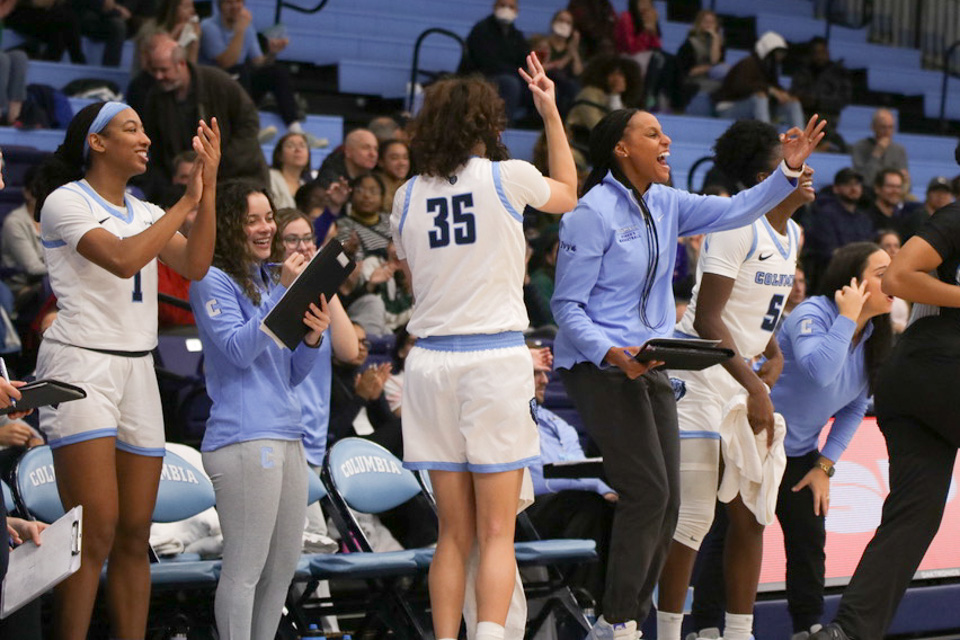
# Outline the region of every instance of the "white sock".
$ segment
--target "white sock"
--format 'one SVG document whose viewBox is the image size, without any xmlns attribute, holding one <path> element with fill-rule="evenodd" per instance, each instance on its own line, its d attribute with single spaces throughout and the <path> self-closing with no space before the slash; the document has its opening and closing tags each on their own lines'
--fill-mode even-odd
<svg viewBox="0 0 960 640">
<path fill-rule="evenodd" d="M 299 121 L 295 121 L 289 124 L 287 128 L 289 132 L 296 133 L 303 133 L 302 125 Z"/>
<path fill-rule="evenodd" d="M 658 640 L 681 640 L 681 629 L 684 616 L 682 613 L 673 613 L 657 610 L 657 636 Z"/>
<path fill-rule="evenodd" d="M 734 614 L 726 611 L 725 616 L 725 625 L 723 635 L 724 640 L 750 640 L 752 632 L 753 615 L 747 614 Z"/>
<path fill-rule="evenodd" d="M 488 622 L 478 622 L 475 640 L 504 640 L 505 636 L 505 630 L 504 626 L 493 622 Z"/>
</svg>

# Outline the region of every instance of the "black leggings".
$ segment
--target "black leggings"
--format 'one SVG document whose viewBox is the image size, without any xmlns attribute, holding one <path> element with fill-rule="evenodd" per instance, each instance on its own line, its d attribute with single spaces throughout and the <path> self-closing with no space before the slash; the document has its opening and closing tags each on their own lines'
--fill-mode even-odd
<svg viewBox="0 0 960 640">
<path fill-rule="evenodd" d="M 679 434 L 674 393 L 666 374 L 657 370 L 630 381 L 619 369 L 600 369 L 590 363 L 580 363 L 568 370 L 560 369 L 561 379 L 604 459 L 604 469 L 607 481 L 619 495 L 613 521 L 609 554 L 615 560 L 608 566 L 602 612 L 606 620 L 612 622 L 636 620 L 641 624 L 651 609 L 652 595 L 668 552 L 676 526 L 679 508 Z"/>
</svg>

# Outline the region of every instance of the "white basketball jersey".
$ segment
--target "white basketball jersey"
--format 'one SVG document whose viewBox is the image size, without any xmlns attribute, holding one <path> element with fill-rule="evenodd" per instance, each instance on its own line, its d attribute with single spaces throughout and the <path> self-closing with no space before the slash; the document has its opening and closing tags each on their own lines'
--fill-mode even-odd
<svg viewBox="0 0 960 640">
<path fill-rule="evenodd" d="M 525 330 L 529 324 L 523 300 L 523 281 L 526 243 L 523 232 L 523 210 L 526 205 L 541 206 L 549 199 L 550 189 L 542 175 L 531 164 L 517 160 L 495 162 L 482 158 L 471 158 L 457 174 L 448 178 L 417 176 L 400 187 L 395 196 L 391 224 L 398 256 L 409 263 L 416 305 L 407 330 L 417 337 L 495 333 Z"/>
<path fill-rule="evenodd" d="M 127 195 L 124 208 L 117 207 L 105 201 L 84 179 L 58 188 L 46 198 L 41 214 L 41 237 L 51 285 L 58 302 L 59 315 L 43 337 L 60 343 L 87 348 L 123 351 L 143 351 L 153 349 L 157 343 L 157 259 L 151 261 L 132 278 L 122 279 L 83 257 L 77 252 L 77 245 L 85 233 L 97 228 L 103 228 L 121 239 L 141 233 L 164 214 L 160 208 Z"/>
<path fill-rule="evenodd" d="M 708 234 L 704 241 L 697 269 L 697 283 L 693 291 L 693 298 L 676 329 L 682 333 L 695 336 L 694 321 L 699 290 L 704 272 L 735 279 L 735 284 L 722 313 L 722 318 L 733 338 L 740 355 L 749 359 L 763 352 L 778 324 L 784 304 L 791 291 L 795 276 L 800 233 L 798 224 L 788 220 L 786 236 L 778 234 L 764 216 L 750 225 L 738 229 Z"/>
</svg>

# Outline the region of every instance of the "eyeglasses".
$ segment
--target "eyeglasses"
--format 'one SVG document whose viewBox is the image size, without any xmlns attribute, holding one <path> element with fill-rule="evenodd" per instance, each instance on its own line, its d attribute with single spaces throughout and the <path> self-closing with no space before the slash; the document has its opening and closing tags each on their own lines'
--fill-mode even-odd
<svg viewBox="0 0 960 640">
<path fill-rule="evenodd" d="M 379 187 L 359 187 L 354 189 L 354 193 L 365 195 L 370 195 L 379 196 L 383 193 Z"/>
<path fill-rule="evenodd" d="M 282 243 L 287 247 L 294 248 L 301 244 L 310 245 L 315 243 L 315 234 L 308 234 L 303 236 L 291 235 L 282 236 Z"/>
<path fill-rule="evenodd" d="M 371 342 L 368 339 L 364 339 L 359 341 L 359 345 L 369 350 L 371 346 Z"/>
</svg>

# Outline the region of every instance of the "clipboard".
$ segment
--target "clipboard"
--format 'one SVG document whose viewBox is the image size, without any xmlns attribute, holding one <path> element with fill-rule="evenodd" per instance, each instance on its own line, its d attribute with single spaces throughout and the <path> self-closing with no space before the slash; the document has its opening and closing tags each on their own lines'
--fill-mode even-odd
<svg viewBox="0 0 960 640">
<path fill-rule="evenodd" d="M 82 506 L 76 506 L 41 533 L 41 545 L 37 546 L 28 540 L 10 552 L 8 570 L 0 592 L 0 619 L 5 618 L 41 595 L 77 571 L 81 563 L 82 523 Z"/>
<path fill-rule="evenodd" d="M 647 341 L 635 357 L 638 362 L 663 361 L 665 369 L 678 370 L 701 370 L 723 362 L 735 356 L 734 350 L 718 347 L 719 341 L 714 340 L 692 339 L 658 338 Z"/>
<path fill-rule="evenodd" d="M 543 474 L 545 478 L 566 478 L 570 479 L 591 478 L 604 478 L 603 457 L 596 457 L 579 460 L 565 461 L 559 461 L 552 463 L 543 464 Z"/>
<path fill-rule="evenodd" d="M 27 384 L 19 388 L 21 399 L 17 401 L 15 405 L 0 409 L 0 415 L 5 415 L 13 412 L 34 409 L 41 406 L 54 405 L 64 402 L 85 398 L 87 394 L 82 388 L 66 383 L 55 380 L 39 380 Z"/>
<path fill-rule="evenodd" d="M 332 238 L 324 248 L 315 255 L 293 282 L 280 300 L 261 322 L 260 329 L 274 340 L 278 346 L 294 350 L 308 333 L 308 328 L 302 321 L 310 303 L 317 303 L 321 294 L 325 295 L 328 301 L 336 294 L 340 285 L 355 269 L 356 263 L 347 255 L 339 241 Z"/>
</svg>

